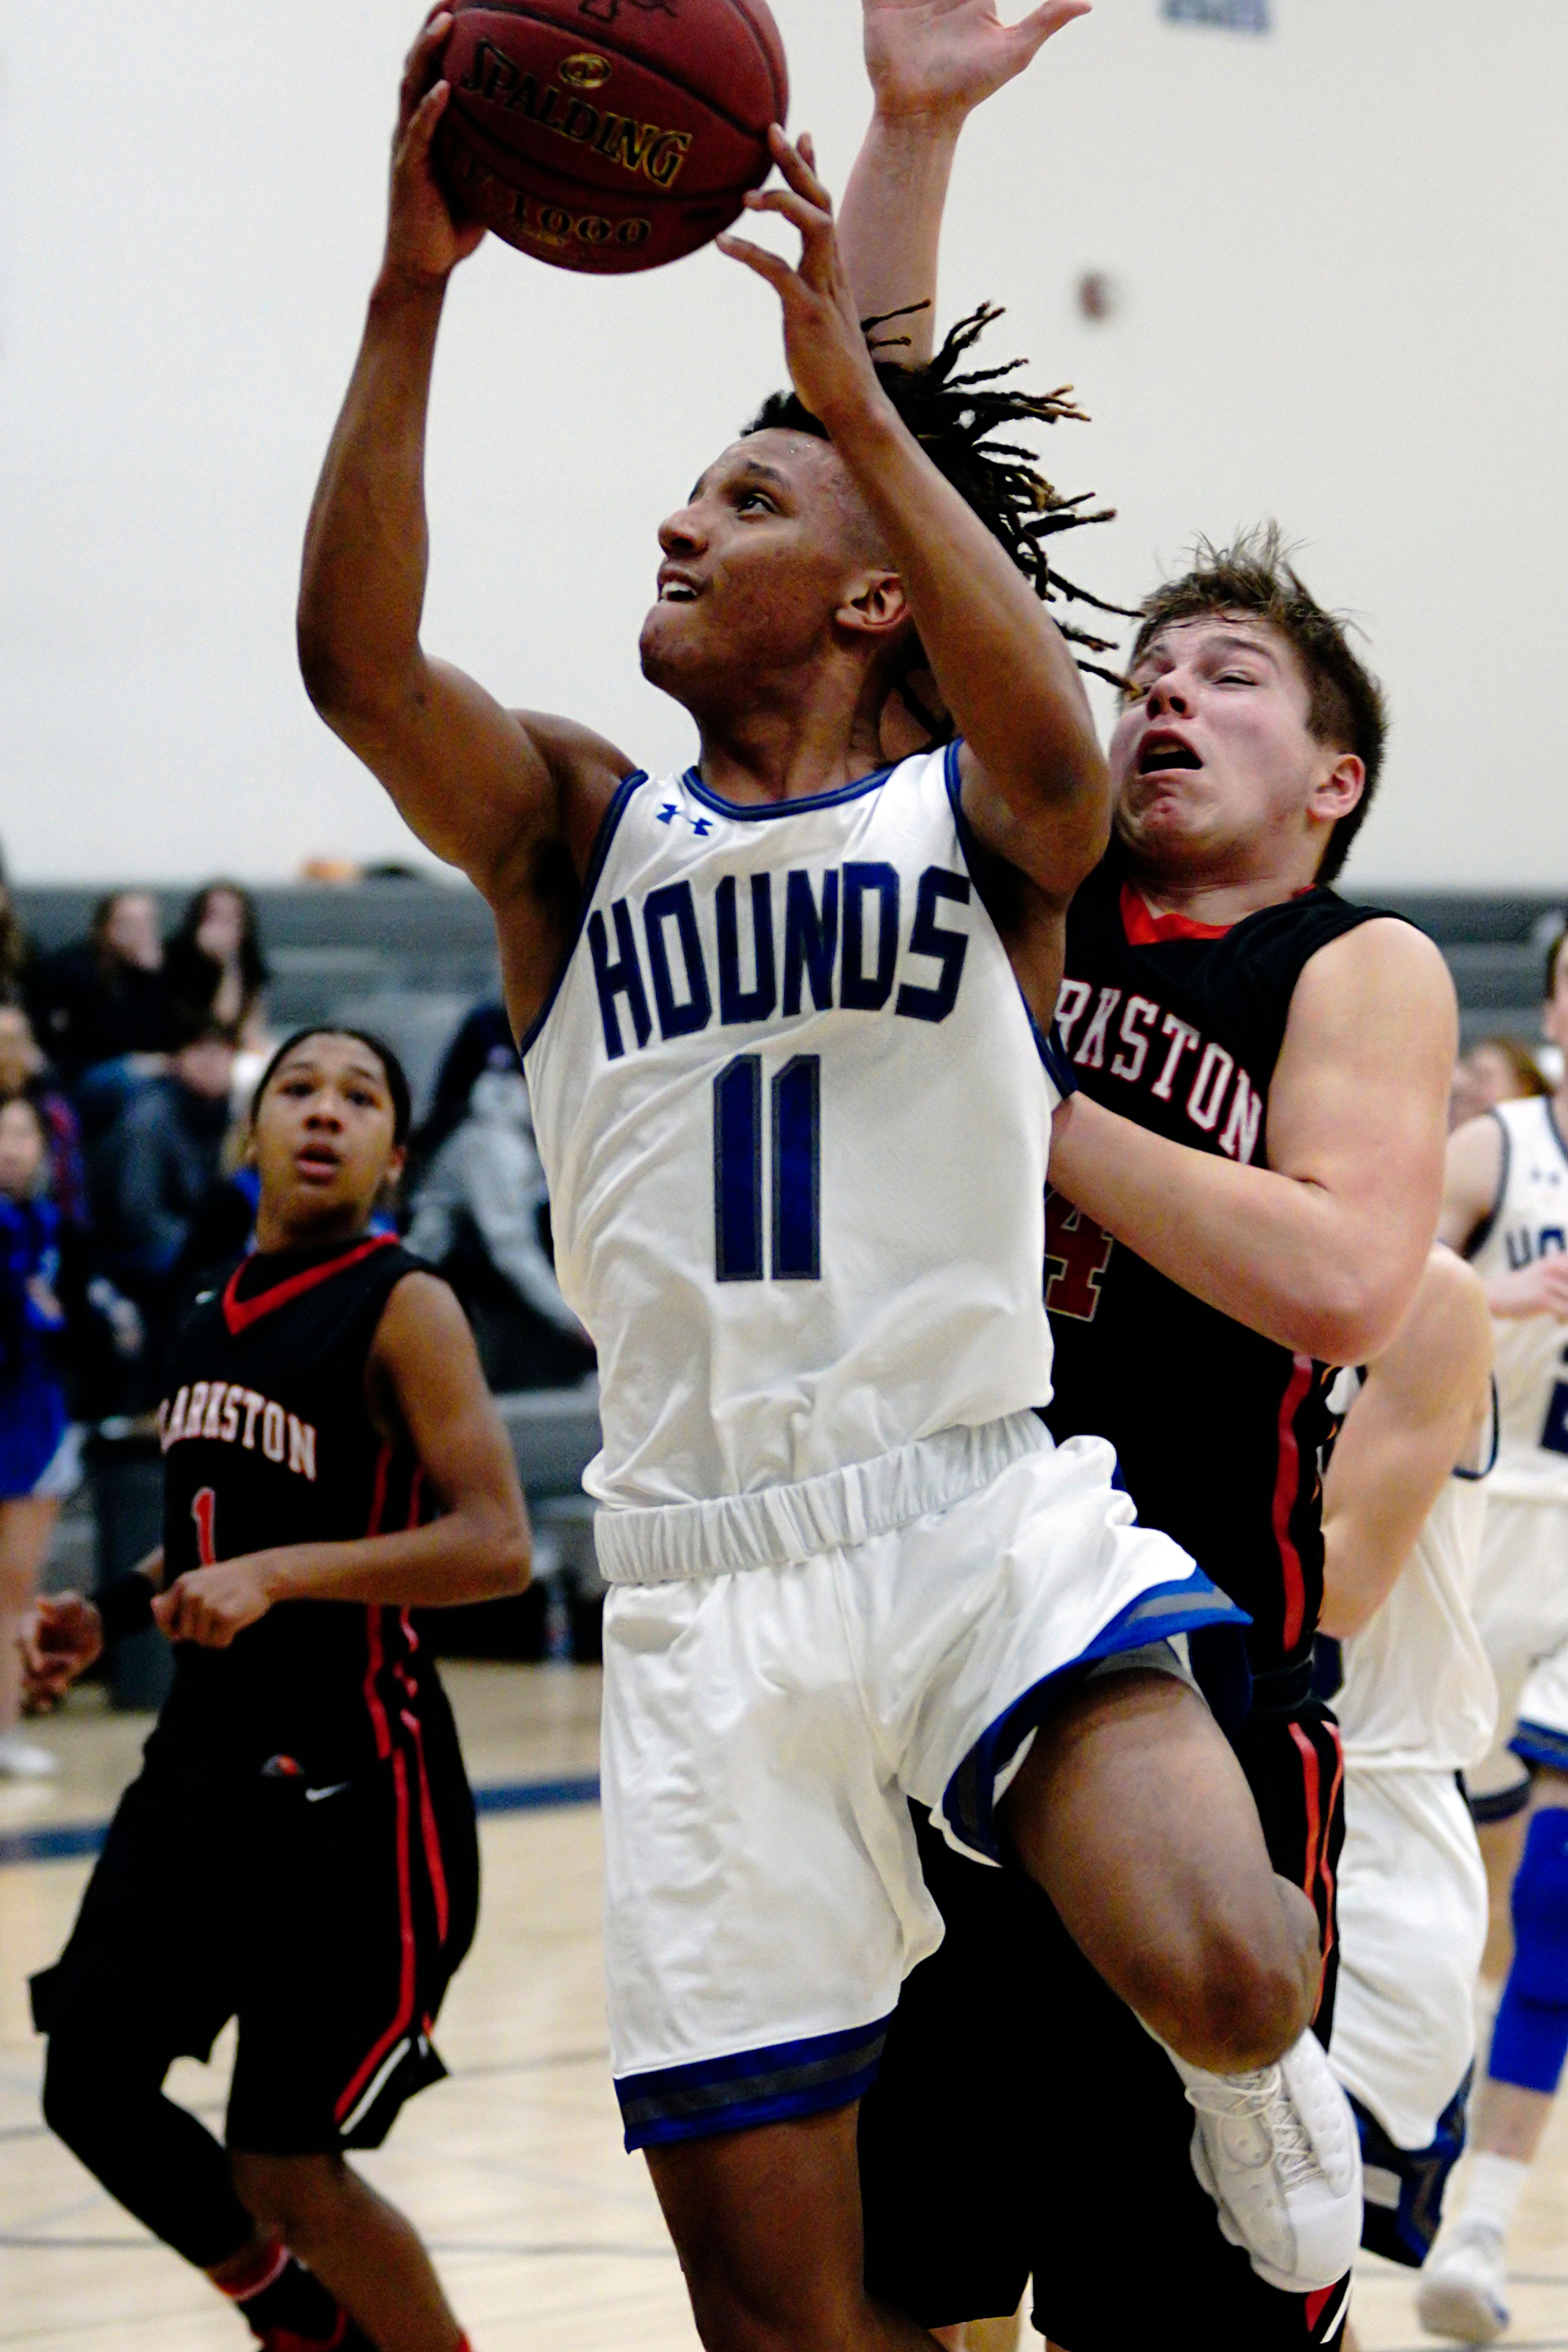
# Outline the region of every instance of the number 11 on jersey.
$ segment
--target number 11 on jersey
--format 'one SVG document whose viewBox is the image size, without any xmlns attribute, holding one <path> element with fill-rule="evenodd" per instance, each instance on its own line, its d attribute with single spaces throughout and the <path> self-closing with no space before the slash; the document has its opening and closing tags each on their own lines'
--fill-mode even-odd
<svg viewBox="0 0 1568 2352">
<path fill-rule="evenodd" d="M 775 1280 L 821 1279 L 821 1056 L 797 1055 L 774 1076 L 770 1084 L 771 1195 L 770 1274 Z M 763 1280 L 763 1094 L 761 1056 L 747 1054 L 731 1060 L 714 1080 L 714 1183 L 716 1277 L 720 1282 Z"/>
</svg>

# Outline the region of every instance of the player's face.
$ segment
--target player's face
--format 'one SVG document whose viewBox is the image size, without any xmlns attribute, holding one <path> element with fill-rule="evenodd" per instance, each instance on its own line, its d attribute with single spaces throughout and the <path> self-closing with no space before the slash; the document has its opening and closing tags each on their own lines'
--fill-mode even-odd
<svg viewBox="0 0 1568 2352">
<path fill-rule="evenodd" d="M 712 703 L 751 694 L 763 677 L 809 663 L 831 644 L 835 618 L 863 581 L 884 570 L 868 560 L 867 525 L 841 463 L 828 444 L 806 435 L 771 429 L 750 436 L 725 452 L 701 477 L 685 505 L 662 525 L 658 598 L 643 623 L 640 649 L 645 676 L 698 714 Z"/>
<path fill-rule="evenodd" d="M 261 1181 L 262 1207 L 269 1223 L 301 1231 L 363 1224 L 388 1177 L 400 1172 L 405 1155 L 394 1143 L 395 1112 L 385 1072 L 377 1055 L 352 1037 L 328 1033 L 307 1038 L 286 1057 L 267 1085 L 255 1118 L 251 1144 Z"/>
<path fill-rule="evenodd" d="M 1306 857 L 1302 878 L 1310 879 L 1328 838 L 1323 822 L 1346 814 L 1360 798 L 1364 775 L 1359 760 L 1315 739 L 1309 730 L 1309 684 L 1291 645 L 1264 623 L 1217 614 L 1169 625 L 1152 641 L 1133 673 L 1133 688 L 1113 734 L 1110 756 L 1119 833 L 1145 871 L 1218 881 L 1249 879 L 1284 845 Z"/>
</svg>

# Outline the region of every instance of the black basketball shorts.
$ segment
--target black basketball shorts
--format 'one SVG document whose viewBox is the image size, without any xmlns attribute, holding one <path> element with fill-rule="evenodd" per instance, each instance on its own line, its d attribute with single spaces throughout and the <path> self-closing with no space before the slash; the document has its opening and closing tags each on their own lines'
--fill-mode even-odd
<svg viewBox="0 0 1568 2352">
<path fill-rule="evenodd" d="M 1193 2115 L 1167 2056 L 1078 1951 L 1045 1895 L 1018 1871 L 984 1871 L 955 1853 L 917 1817 L 926 1881 L 947 1923 L 945 1944 L 906 1980 L 876 2081 L 861 2107 L 860 2148 L 869 2291 L 930 2327 L 1012 2312 L 1032 2274 L 1034 2325 L 1067 2352 L 1210 2352 L 1216 2345 L 1261 2352 L 1301 2352 L 1340 2344 L 1349 2297 L 1344 2283 L 1319 2295 L 1287 2295 L 1259 2280 L 1243 2252 L 1227 2242 L 1190 2164 Z M 1324 1985 L 1332 2001 L 1334 1874 L 1343 1837 L 1343 1778 L 1333 1719 L 1314 1703 L 1288 1717 L 1257 1717 L 1236 1743 L 1259 1803 L 1274 1867 L 1314 1895 L 1329 1949 Z"/>
<path fill-rule="evenodd" d="M 47 2034 L 73 2031 L 155 2049 L 166 2064 L 180 2053 L 205 2060 L 222 2026 L 237 2017 L 238 2043 L 225 2137 L 233 2150 L 282 2156 L 379 2146 L 405 2099 L 446 2072 L 429 2039 L 447 1983 L 473 1940 L 479 1876 L 474 1810 L 450 1718 L 443 1706 L 407 1744 L 341 1779 L 319 1776 L 286 1759 L 243 1767 L 187 1741 L 151 1741 L 141 1774 L 124 1794 L 60 1962 L 32 1980 L 35 2023 Z"/>
</svg>

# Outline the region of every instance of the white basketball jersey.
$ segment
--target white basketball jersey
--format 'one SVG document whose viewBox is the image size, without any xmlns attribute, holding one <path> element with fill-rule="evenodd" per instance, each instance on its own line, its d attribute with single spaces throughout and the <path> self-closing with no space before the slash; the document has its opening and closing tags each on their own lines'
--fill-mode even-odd
<svg viewBox="0 0 1568 2352">
<path fill-rule="evenodd" d="M 747 1492 L 862 1462 L 949 1427 L 978 1425 L 1049 1400 L 1051 1346 L 1042 1301 L 1043 1182 L 1056 1091 L 1004 947 L 970 882 L 956 811 L 956 751 L 925 753 L 831 794 L 762 806 L 724 803 L 697 777 L 627 779 L 605 820 L 585 887 L 580 932 L 554 993 L 523 1045 L 563 1291 L 599 1349 L 603 1447 L 584 1483 L 605 1504 L 648 1507 Z"/>
<path fill-rule="evenodd" d="M 1547 1316 L 1495 1320 L 1495 1368 L 1501 1418 L 1500 1448 L 1493 1491 L 1513 1498 L 1568 1504 L 1568 1328 Z M 1499 1202 L 1471 1260 L 1482 1276 L 1521 1269 L 1545 1255 L 1568 1250 L 1568 1153 L 1557 1129 L 1549 1097 L 1502 1103 L 1491 1114 L 1501 1125 L 1503 1150 Z"/>
<path fill-rule="evenodd" d="M 1343 1645 L 1343 1684 L 1333 1698 L 1348 1764 L 1385 1769 L 1463 1770 L 1477 1763 L 1491 1745 L 1498 1709 L 1497 1683 L 1471 1614 L 1490 1480 L 1484 1470 L 1452 1474 L 1428 1515 L 1409 1560 L 1383 1605 L 1362 1633 Z M 1488 1428 L 1482 1461 L 1490 1454 L 1495 1431 Z"/>
</svg>

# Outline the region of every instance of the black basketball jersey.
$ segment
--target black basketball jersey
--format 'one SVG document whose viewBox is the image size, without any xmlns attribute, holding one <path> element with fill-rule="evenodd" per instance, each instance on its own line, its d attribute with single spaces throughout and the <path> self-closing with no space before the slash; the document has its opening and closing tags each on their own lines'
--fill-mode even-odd
<svg viewBox="0 0 1568 2352">
<path fill-rule="evenodd" d="M 368 1352 L 392 1290 L 420 1264 L 388 1235 L 311 1251 L 251 1255 L 199 1293 L 170 1350 L 158 1420 L 165 1463 L 164 1549 L 166 1581 L 202 1565 L 299 1543 L 348 1539 L 419 1524 L 431 1514 L 420 1465 L 409 1445 L 387 1444 L 372 1423 L 364 1394 Z M 406 1609 L 311 1600 L 277 1604 L 224 1651 L 181 1642 L 160 1735 L 198 1737 L 242 1758 L 330 1783 L 417 1741 L 430 1709 L 444 1715 L 444 1696 Z"/>
<path fill-rule="evenodd" d="M 1053 1192 L 1047 1199 L 1046 1297 L 1054 1338 L 1054 1399 L 1045 1416 L 1057 1437 L 1092 1433 L 1112 1441 L 1141 1520 L 1170 1533 L 1254 1620 L 1248 1644 L 1255 1675 L 1273 1672 L 1307 1655 L 1321 1607 L 1322 1575 L 1319 1450 L 1330 1433 L 1330 1369 L 1257 1334 L 1184 1290 Z M 1264 1165 L 1268 1097 L 1298 978 L 1313 954 L 1382 910 L 1354 907 L 1317 887 L 1223 929 L 1151 913 L 1111 854 L 1080 890 L 1070 909 L 1059 1024 L 1072 1072 L 1084 1093 L 1143 1127 L 1195 1149 Z"/>
</svg>

